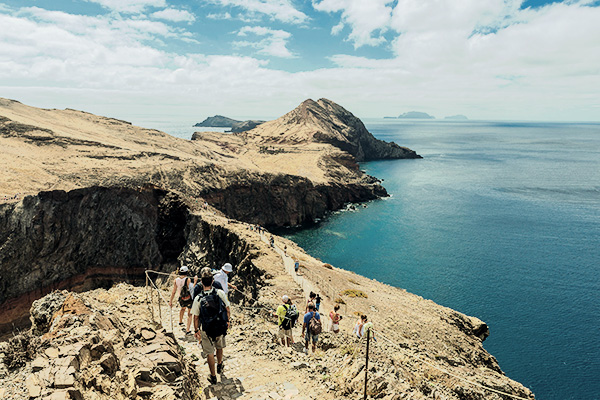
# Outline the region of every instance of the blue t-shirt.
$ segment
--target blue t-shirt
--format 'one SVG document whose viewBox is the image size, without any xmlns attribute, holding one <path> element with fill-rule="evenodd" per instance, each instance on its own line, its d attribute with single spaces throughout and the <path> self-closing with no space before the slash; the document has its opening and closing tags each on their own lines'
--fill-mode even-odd
<svg viewBox="0 0 600 400">
<path fill-rule="evenodd" d="M 315 312 L 309 312 L 305 314 L 304 319 L 304 323 L 308 326 L 309 323 L 313 316 L 313 313 Z M 315 319 L 320 320 L 320 314 L 317 312 L 316 311 Z"/>
</svg>

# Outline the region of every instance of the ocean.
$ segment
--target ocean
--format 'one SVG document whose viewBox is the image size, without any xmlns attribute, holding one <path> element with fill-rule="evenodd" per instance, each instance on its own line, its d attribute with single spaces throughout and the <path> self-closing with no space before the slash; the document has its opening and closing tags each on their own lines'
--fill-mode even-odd
<svg viewBox="0 0 600 400">
<path fill-rule="evenodd" d="M 539 400 L 591 400 L 600 398 L 600 123 L 565 123 L 387 120 L 364 120 L 374 137 L 409 147 L 425 158 L 418 160 L 377 161 L 360 164 L 368 174 L 380 178 L 391 197 L 356 207 L 355 211 L 335 212 L 313 227 L 285 235 L 322 261 L 404 289 L 440 304 L 479 318 L 489 325 L 491 333 L 483 345 L 496 358 L 505 373 L 531 389 Z"/>
<path fill-rule="evenodd" d="M 409 147 L 425 158 L 418 160 L 379 161 L 360 164 L 366 172 L 381 179 L 390 196 L 347 211 L 333 213 L 312 227 L 284 234 L 311 254 L 328 263 L 404 289 L 440 304 L 479 318 L 489 325 L 491 333 L 483 345 L 496 358 L 505 374 L 530 388 L 539 400 L 592 400 L 600 398 L 600 123 L 564 123 L 365 119 L 365 125 L 375 137 Z M 196 129 L 191 124 L 147 120 L 134 123 L 188 139 Z"/>
</svg>

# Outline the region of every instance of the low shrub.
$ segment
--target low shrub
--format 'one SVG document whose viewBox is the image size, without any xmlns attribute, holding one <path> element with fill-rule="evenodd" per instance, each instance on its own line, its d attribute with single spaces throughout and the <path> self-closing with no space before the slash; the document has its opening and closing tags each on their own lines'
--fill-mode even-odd
<svg viewBox="0 0 600 400">
<path fill-rule="evenodd" d="M 345 295 L 349 297 L 357 297 L 368 298 L 368 297 L 363 291 L 355 289 L 347 289 L 343 291 L 342 290 L 341 295 Z"/>
</svg>

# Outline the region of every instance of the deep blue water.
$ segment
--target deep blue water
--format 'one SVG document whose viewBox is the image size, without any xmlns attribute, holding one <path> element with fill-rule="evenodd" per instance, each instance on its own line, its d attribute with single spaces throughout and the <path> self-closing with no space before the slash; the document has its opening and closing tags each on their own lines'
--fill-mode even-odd
<svg viewBox="0 0 600 400">
<path fill-rule="evenodd" d="M 496 357 L 504 373 L 533 390 L 539 400 L 600 399 L 600 124 L 374 120 L 365 120 L 368 129 L 378 138 L 412 148 L 425 158 L 421 160 L 380 161 L 361 164 L 362 168 L 380 179 L 392 197 L 368 203 L 368 208 L 333 214 L 315 227 L 287 235 L 311 254 L 329 263 L 401 288 L 485 321 L 490 327 L 491 335 L 484 343 L 485 348 Z"/>
</svg>

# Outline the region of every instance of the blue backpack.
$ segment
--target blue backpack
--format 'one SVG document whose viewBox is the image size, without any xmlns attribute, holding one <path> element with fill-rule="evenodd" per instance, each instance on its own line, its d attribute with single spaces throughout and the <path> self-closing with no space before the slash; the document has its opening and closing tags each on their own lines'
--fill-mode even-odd
<svg viewBox="0 0 600 400">
<path fill-rule="evenodd" d="M 219 336 L 226 335 L 228 319 L 226 307 L 223 301 L 217 294 L 217 290 L 213 288 L 211 292 L 203 296 L 200 300 L 200 313 L 199 317 L 202 328 L 201 329 L 206 333 L 207 337 L 214 341 Z"/>
</svg>

